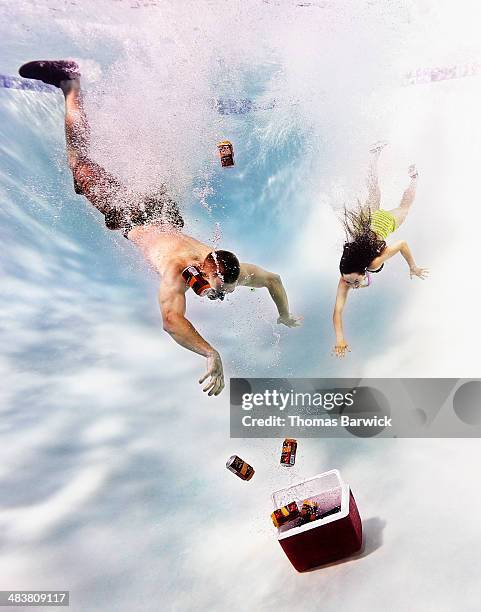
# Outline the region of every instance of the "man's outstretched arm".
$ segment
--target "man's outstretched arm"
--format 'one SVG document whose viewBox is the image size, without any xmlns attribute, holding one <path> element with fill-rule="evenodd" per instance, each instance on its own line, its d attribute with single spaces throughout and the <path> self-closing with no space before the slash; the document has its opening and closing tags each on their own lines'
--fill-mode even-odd
<svg viewBox="0 0 481 612">
<path fill-rule="evenodd" d="M 192 324 L 185 316 L 186 306 L 184 281 L 176 275 L 172 279 L 164 278 L 159 291 L 159 301 L 163 322 L 163 328 L 175 341 L 183 347 L 207 358 L 207 372 L 200 378 L 199 384 L 209 378 L 208 384 L 202 389 L 210 395 L 217 395 L 225 388 L 222 362 L 219 353 L 200 335 Z"/>
<path fill-rule="evenodd" d="M 302 325 L 302 318 L 292 315 L 289 311 L 288 297 L 279 275 L 265 270 L 253 264 L 242 263 L 240 267 L 239 285 L 247 286 L 257 288 L 266 287 L 268 290 L 278 310 L 278 323 L 283 324 L 289 327 L 296 327 Z"/>
</svg>

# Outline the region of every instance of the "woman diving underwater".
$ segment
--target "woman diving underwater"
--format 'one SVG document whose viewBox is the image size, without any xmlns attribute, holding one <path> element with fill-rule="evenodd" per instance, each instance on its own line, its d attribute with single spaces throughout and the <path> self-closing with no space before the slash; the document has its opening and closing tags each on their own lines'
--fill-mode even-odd
<svg viewBox="0 0 481 612">
<path fill-rule="evenodd" d="M 402 255 L 408 264 L 411 278 L 416 276 L 424 280 L 428 274 L 428 270 L 417 266 L 406 241 L 400 240 L 389 246 L 385 242 L 389 235 L 399 228 L 406 218 L 415 197 L 418 177 L 418 173 L 414 165 L 409 166 L 408 171 L 410 182 L 403 194 L 400 204 L 397 208 L 388 211 L 380 209 L 381 195 L 378 180 L 377 165 L 381 151 L 388 143 L 379 141 L 370 149 L 371 155 L 370 168 L 368 176 L 368 198 L 365 205 L 353 211 L 345 210 L 343 223 L 347 240 L 344 245 L 340 265 L 341 276 L 339 280 L 333 316 L 333 321 L 336 339 L 334 354 L 342 359 L 350 349 L 343 334 L 342 314 L 349 290 L 368 287 L 371 281 L 371 274 L 380 272 L 386 261 L 398 253 Z"/>
</svg>

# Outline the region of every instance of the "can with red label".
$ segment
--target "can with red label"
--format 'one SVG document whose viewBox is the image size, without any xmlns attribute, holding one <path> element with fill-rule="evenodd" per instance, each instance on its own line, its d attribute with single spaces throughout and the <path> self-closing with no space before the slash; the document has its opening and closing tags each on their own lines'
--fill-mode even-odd
<svg viewBox="0 0 481 612">
<path fill-rule="evenodd" d="M 208 296 L 212 289 L 210 284 L 203 276 L 199 269 L 195 265 L 191 265 L 182 270 L 182 276 L 188 285 L 192 288 L 195 293 L 201 297 Z"/>
<path fill-rule="evenodd" d="M 316 501 L 310 500 L 305 500 L 302 505 L 300 515 L 304 522 L 308 522 L 313 521 L 320 517 L 319 512 L 319 507 Z"/>
<path fill-rule="evenodd" d="M 297 439 L 285 439 L 283 444 L 281 456 L 280 460 L 280 464 L 288 467 L 292 467 L 295 463 L 296 454 L 297 450 Z"/>
<path fill-rule="evenodd" d="M 234 153 L 233 146 L 231 142 L 227 140 L 218 143 L 217 146 L 219 151 L 220 159 L 222 167 L 229 167 L 234 166 Z"/>
<path fill-rule="evenodd" d="M 299 517 L 300 513 L 296 502 L 294 501 L 276 510 L 271 514 L 271 518 L 275 527 L 279 528 L 282 525 L 295 519 Z"/>
<path fill-rule="evenodd" d="M 241 479 L 246 481 L 250 480 L 253 476 L 255 472 L 254 468 L 248 464 L 246 462 L 236 455 L 232 455 L 228 460 L 226 464 L 227 469 L 234 473 Z"/>
</svg>

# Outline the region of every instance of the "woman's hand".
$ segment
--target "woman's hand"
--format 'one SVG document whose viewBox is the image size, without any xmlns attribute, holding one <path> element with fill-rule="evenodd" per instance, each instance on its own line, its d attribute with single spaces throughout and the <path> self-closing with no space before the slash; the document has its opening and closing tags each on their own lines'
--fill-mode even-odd
<svg viewBox="0 0 481 612">
<path fill-rule="evenodd" d="M 424 280 L 429 274 L 429 270 L 426 268 L 422 268 L 415 265 L 411 266 L 410 267 L 410 277 L 412 280 L 413 276 L 416 276 Z"/>
<path fill-rule="evenodd" d="M 347 352 L 351 352 L 350 348 L 345 340 L 341 340 L 343 341 L 338 341 L 334 347 L 333 353 L 336 357 L 340 358 L 344 358 L 346 356 Z"/>
</svg>

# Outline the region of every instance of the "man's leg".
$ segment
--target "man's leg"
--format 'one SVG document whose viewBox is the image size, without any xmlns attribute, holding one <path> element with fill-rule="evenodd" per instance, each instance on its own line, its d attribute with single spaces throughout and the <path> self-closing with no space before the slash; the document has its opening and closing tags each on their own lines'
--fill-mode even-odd
<svg viewBox="0 0 481 612">
<path fill-rule="evenodd" d="M 122 215 L 115 209 L 115 203 L 119 200 L 123 187 L 121 183 L 97 164 L 89 160 L 90 127 L 85 115 L 80 84 L 80 78 L 61 80 L 60 87 L 64 93 L 65 103 L 65 130 L 68 162 L 73 175 L 75 189 L 77 193 L 84 195 L 106 218 L 106 223 L 109 228 L 116 229 L 122 226 Z"/>
<path fill-rule="evenodd" d="M 389 211 L 396 219 L 396 229 L 403 223 L 407 216 L 411 206 L 414 201 L 416 193 L 418 177 L 418 173 L 414 164 L 408 167 L 408 173 L 410 177 L 410 183 L 404 192 L 399 206 L 396 208 Z"/>
<path fill-rule="evenodd" d="M 85 115 L 80 87 L 80 78 L 63 80 L 59 84 L 63 92 L 65 100 L 65 129 L 68 161 L 70 169 L 73 171 L 81 159 L 84 160 L 88 157 L 89 141 L 89 126 Z"/>
<path fill-rule="evenodd" d="M 62 89 L 65 99 L 65 126 L 68 162 L 73 174 L 75 188 L 76 192 L 84 195 L 105 217 L 106 226 L 112 229 L 120 229 L 125 226 L 126 221 L 124 207 L 128 201 L 127 191 L 121 182 L 89 159 L 89 126 L 84 112 L 80 84 L 80 74 L 78 65 L 73 61 L 66 60 L 52 61 L 46 61 L 40 60 L 27 63 L 20 67 L 19 73 L 23 78 L 37 79 Z"/>
<path fill-rule="evenodd" d="M 78 65 L 73 60 L 60 60 L 56 61 L 46 60 L 36 60 L 22 65 L 19 69 L 19 74 L 24 78 L 39 80 L 59 88 L 63 91 L 65 99 L 65 127 L 67 143 L 67 149 L 69 166 L 73 170 L 80 160 L 87 157 L 89 140 L 89 127 L 83 109 L 80 88 L 80 73 Z"/>
</svg>

